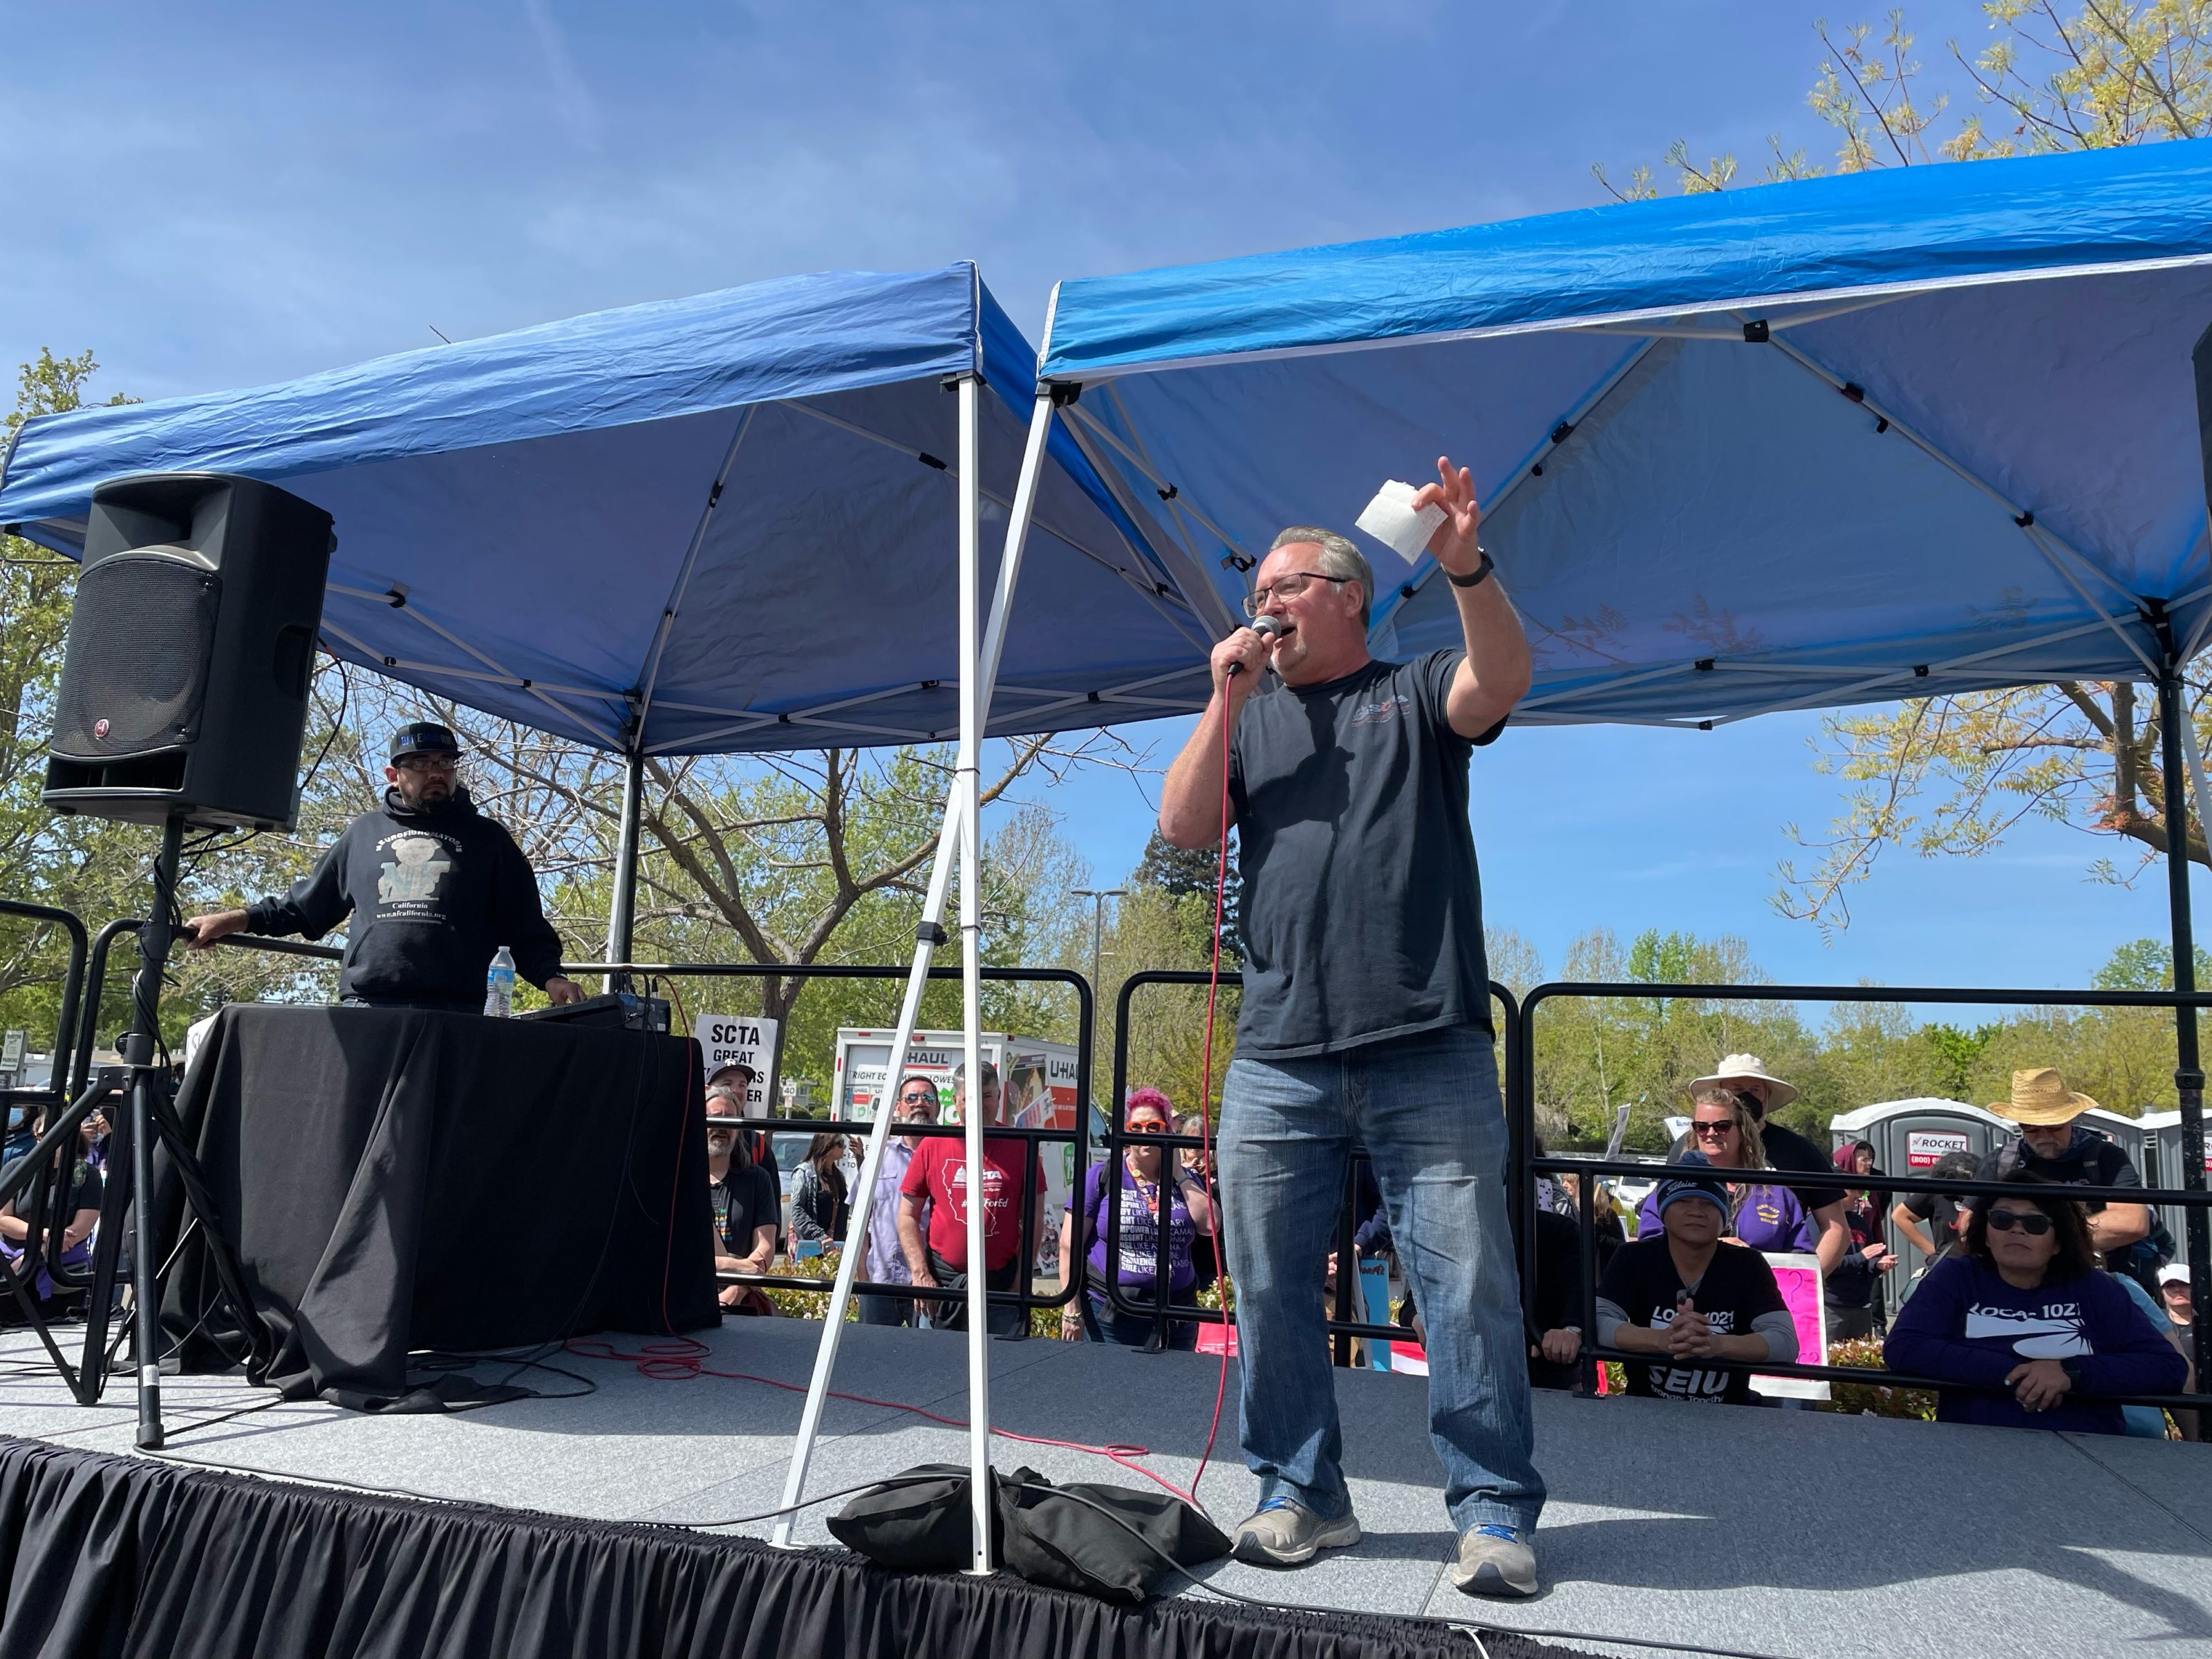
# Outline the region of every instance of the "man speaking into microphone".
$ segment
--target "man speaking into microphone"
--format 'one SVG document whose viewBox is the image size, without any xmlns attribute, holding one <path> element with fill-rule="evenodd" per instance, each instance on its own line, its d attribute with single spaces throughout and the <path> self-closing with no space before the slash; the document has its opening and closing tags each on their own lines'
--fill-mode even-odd
<svg viewBox="0 0 2212 1659">
<path fill-rule="evenodd" d="M 1238 826 L 1246 966 L 1236 1057 L 1224 1079 L 1220 1136 L 1228 1263 L 1237 1287 L 1243 1450 L 1261 1486 L 1257 1510 L 1236 1531 L 1236 1554 L 1248 1562 L 1291 1567 L 1360 1538 L 1345 1479 L 1321 1288 L 1352 1146 L 1369 1152 L 1412 1295 L 1426 1316 L 1432 1441 L 1445 1467 L 1445 1503 L 1461 1537 L 1453 1581 L 1474 1595 L 1532 1595 L 1538 1586 L 1531 1536 L 1546 1493 L 1534 1466 L 1526 1348 L 1504 1183 L 1506 1133 L 1495 1064 L 1476 863 L 1468 814 L 1469 763 L 1530 685 L 1530 653 L 1519 622 L 1478 541 L 1479 511 L 1469 473 L 1443 460 L 1412 506 L 1445 511 L 1428 544 L 1455 599 L 1465 645 L 1401 665 L 1372 660 L 1365 640 L 1374 579 L 1364 556 L 1342 535 L 1307 526 L 1284 530 L 1255 573 L 1246 611 L 1280 632 L 1240 629 L 1212 652 L 1212 696 L 1164 787 L 1159 830 L 1176 847 L 1206 848 Z"/>
</svg>

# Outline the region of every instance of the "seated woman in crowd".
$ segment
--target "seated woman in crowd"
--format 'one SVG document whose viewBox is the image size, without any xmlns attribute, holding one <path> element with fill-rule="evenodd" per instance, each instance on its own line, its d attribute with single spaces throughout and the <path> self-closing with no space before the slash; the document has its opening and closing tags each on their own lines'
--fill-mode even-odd
<svg viewBox="0 0 2212 1659">
<path fill-rule="evenodd" d="M 713 1248 L 715 1273 L 764 1274 L 769 1271 L 775 1254 L 780 1195 L 775 1177 L 750 1158 L 741 1094 L 720 1085 L 707 1097 L 707 1141 L 714 1226 Z M 777 1310 L 760 1286 L 730 1283 L 719 1287 L 719 1304 L 726 1312 L 773 1316 Z"/>
<path fill-rule="evenodd" d="M 1763 1182 L 1731 1182 L 1729 1187 L 1727 1238 L 1762 1253 L 1815 1252 L 1819 1231 L 1790 1188 Z M 1736 1093 L 1717 1085 L 1703 1084 L 1694 1092 L 1691 1133 L 1705 1161 L 1723 1170 L 1763 1170 L 1768 1168 L 1759 1125 Z M 1638 1209 L 1638 1236 L 1658 1230 L 1658 1189 L 1655 1189 Z"/>
<path fill-rule="evenodd" d="M 1883 1224 L 1884 1194 L 1861 1188 L 1846 1194 L 1844 1218 L 1850 1234 L 1850 1246 L 1841 1262 L 1823 1281 L 1826 1333 L 1832 1342 L 1868 1337 L 1875 1331 L 1878 1310 L 1875 1297 L 1882 1275 L 1896 1265 L 1897 1256 L 1887 1249 Z M 1833 1164 L 1839 1172 L 1863 1176 L 1877 1174 L 1873 1144 L 1862 1139 L 1835 1150 Z"/>
<path fill-rule="evenodd" d="M 2154 1328 L 2118 1283 L 2097 1267 L 2081 1207 L 2053 1185 L 2027 1177 L 2020 1193 L 1980 1201 L 1969 1212 L 1961 1253 L 1938 1260 L 1900 1311 L 1885 1344 L 1885 1363 L 1893 1370 L 1980 1387 L 1939 1390 L 1938 1421 L 2119 1434 L 2125 1431 L 2121 1407 L 2091 1396 L 2174 1392 L 2182 1387 L 2189 1367 L 2182 1354 Z"/>
<path fill-rule="evenodd" d="M 1171 1304 L 1195 1306 L 1193 1243 L 1214 1231 L 1213 1206 L 1206 1188 L 1192 1170 L 1145 1139 L 1171 1133 L 1172 1107 L 1160 1090 L 1146 1088 L 1132 1091 L 1123 1107 L 1125 1132 L 1137 1139 L 1116 1162 L 1092 1164 L 1062 1221 L 1060 1261 L 1085 1288 L 1063 1310 L 1063 1335 L 1072 1338 L 1087 1328 L 1098 1340 L 1129 1346 L 1145 1346 L 1152 1337 L 1155 1321 L 1116 1310 L 1106 1287 L 1118 1280 L 1126 1299 L 1150 1306 L 1158 1293 L 1160 1212 L 1166 1211 L 1168 1288 Z M 1198 1328 L 1194 1322 L 1169 1322 L 1166 1344 L 1181 1351 L 1195 1348 Z M 1118 1206 L 1118 1251 L 1109 1262 L 1107 1206 Z"/>
<path fill-rule="evenodd" d="M 1705 1403 L 1751 1404 L 1748 1372 L 1717 1367 L 1712 1361 L 1791 1364 L 1799 1352 L 1796 1331 L 1770 1266 L 1758 1251 L 1725 1241 L 1731 1196 L 1700 1152 L 1692 1151 L 1654 1191 L 1650 1224 L 1616 1253 L 1598 1286 L 1597 1332 L 1600 1346 L 1654 1356 L 1654 1363 L 1631 1361 L 1624 1367 L 1631 1395 Z"/>
<path fill-rule="evenodd" d="M 52 1189 L 52 1203 L 66 1218 L 60 1263 L 73 1269 L 88 1266 L 104 1193 L 100 1150 L 106 1131 L 104 1117 L 97 1111 L 88 1114 L 80 1128 L 74 1158 L 66 1158 L 67 1180 L 55 1179 Z M 19 1211 L 19 1202 L 27 1210 L 28 1193 L 0 1206 L 0 1249 L 12 1267 L 20 1267 L 25 1259 L 32 1221 Z M 39 1242 L 41 1264 L 30 1288 L 44 1311 L 52 1315 L 81 1304 L 86 1293 L 80 1290 L 58 1293 L 46 1267 L 52 1218 L 50 1212 Z M 0 1298 L 0 1323 L 12 1321 L 18 1312 L 11 1298 Z"/>
<path fill-rule="evenodd" d="M 845 1136 L 836 1133 L 817 1133 L 813 1137 L 804 1161 L 793 1175 L 791 1198 L 791 1234 L 795 1242 L 817 1243 L 825 1249 L 843 1243 L 851 1204 L 842 1166 L 846 1148 Z"/>
</svg>

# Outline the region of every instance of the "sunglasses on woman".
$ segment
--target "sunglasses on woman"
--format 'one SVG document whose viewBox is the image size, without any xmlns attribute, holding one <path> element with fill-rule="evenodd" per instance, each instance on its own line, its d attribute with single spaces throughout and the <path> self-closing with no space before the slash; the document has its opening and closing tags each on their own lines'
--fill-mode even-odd
<svg viewBox="0 0 2212 1659">
<path fill-rule="evenodd" d="M 1737 1127 L 1734 1119 L 1717 1121 L 1698 1121 L 1692 1125 L 1696 1136 L 1700 1139 L 1718 1139 L 1735 1131 Z"/>
<path fill-rule="evenodd" d="M 1991 1210 L 1987 1216 L 1987 1227 L 2000 1231 L 2021 1231 L 2031 1237 L 2041 1237 L 2051 1232 L 2054 1224 L 2050 1217 L 2040 1212 L 2023 1212 L 2004 1210 Z"/>
</svg>

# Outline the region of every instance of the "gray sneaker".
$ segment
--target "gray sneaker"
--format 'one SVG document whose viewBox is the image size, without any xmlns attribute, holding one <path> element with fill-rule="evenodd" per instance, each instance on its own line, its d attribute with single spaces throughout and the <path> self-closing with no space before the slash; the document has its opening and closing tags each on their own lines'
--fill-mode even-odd
<svg viewBox="0 0 2212 1659">
<path fill-rule="evenodd" d="M 1531 1596 L 1539 1589 L 1534 1552 L 1516 1530 L 1498 1524 L 1472 1527 L 1461 1539 L 1457 1557 L 1450 1571 L 1455 1587 L 1469 1595 L 1497 1596 Z"/>
<path fill-rule="evenodd" d="M 1322 1549 L 1357 1545 L 1362 1535 L 1356 1518 L 1348 1512 L 1340 1519 L 1326 1520 L 1287 1498 L 1272 1498 L 1235 1530 L 1233 1553 L 1237 1559 L 1259 1566 L 1292 1567 L 1310 1561 Z"/>
</svg>

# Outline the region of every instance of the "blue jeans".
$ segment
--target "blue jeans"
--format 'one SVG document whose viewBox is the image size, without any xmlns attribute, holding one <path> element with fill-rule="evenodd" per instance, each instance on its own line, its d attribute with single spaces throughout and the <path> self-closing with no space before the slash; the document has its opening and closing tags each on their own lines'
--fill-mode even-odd
<svg viewBox="0 0 2212 1659">
<path fill-rule="evenodd" d="M 1105 1344 L 1142 1348 L 1152 1340 L 1157 1322 L 1150 1315 L 1138 1316 L 1117 1310 L 1107 1297 L 1097 1292 L 1086 1292 L 1091 1317 L 1086 1325 L 1086 1334 Z M 1197 1322 L 1170 1320 L 1165 1325 L 1165 1346 L 1171 1352 L 1194 1352 L 1198 1333 Z M 1124 1286 L 1124 1295 L 1149 1309 L 1153 1307 L 1157 1291 L 1154 1285 Z M 1170 1308 L 1187 1308 L 1195 1306 L 1189 1289 L 1171 1291 Z"/>
<path fill-rule="evenodd" d="M 914 1325 L 915 1304 L 908 1298 L 890 1295 L 856 1293 L 858 1323 L 872 1326 L 902 1327 Z"/>
<path fill-rule="evenodd" d="M 1522 1316 L 1505 1197 L 1505 1126 L 1491 1039 L 1477 1028 L 1458 1027 L 1313 1058 L 1265 1060 L 1237 1055 L 1225 1077 L 1220 1142 L 1229 1264 L 1236 1285 L 1243 1451 L 1266 1500 L 1282 1494 L 1330 1520 L 1349 1511 L 1322 1285 L 1353 1144 L 1370 1152 L 1404 1274 L 1426 1322 L 1431 1439 L 1445 1469 L 1445 1505 L 1460 1532 L 1486 1523 L 1534 1528 L 1547 1493 L 1532 1462 L 1533 1426 Z"/>
</svg>

